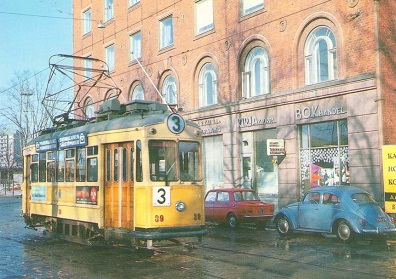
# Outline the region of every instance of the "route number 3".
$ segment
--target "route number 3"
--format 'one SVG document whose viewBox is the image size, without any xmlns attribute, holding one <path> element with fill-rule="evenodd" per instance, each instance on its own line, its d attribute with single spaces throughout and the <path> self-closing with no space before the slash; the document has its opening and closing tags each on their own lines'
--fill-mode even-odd
<svg viewBox="0 0 396 279">
<path fill-rule="evenodd" d="M 168 128 L 172 133 L 176 134 L 180 134 L 184 130 L 185 126 L 185 122 L 183 118 L 178 114 L 175 114 L 175 113 L 168 116 L 167 123 Z"/>
<path fill-rule="evenodd" d="M 168 187 L 153 187 L 153 206 L 170 206 L 170 188 Z"/>
</svg>

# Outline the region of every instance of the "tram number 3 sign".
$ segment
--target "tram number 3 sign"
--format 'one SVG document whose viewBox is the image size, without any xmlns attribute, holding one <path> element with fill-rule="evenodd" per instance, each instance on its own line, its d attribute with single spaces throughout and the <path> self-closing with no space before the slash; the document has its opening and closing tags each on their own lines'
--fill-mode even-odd
<svg viewBox="0 0 396 279">
<path fill-rule="evenodd" d="M 170 188 L 168 187 L 153 187 L 153 206 L 170 206 Z"/>
<path fill-rule="evenodd" d="M 183 118 L 178 114 L 173 113 L 168 116 L 167 123 L 168 128 L 172 133 L 176 134 L 180 134 L 184 130 L 185 126 L 185 122 Z"/>
</svg>

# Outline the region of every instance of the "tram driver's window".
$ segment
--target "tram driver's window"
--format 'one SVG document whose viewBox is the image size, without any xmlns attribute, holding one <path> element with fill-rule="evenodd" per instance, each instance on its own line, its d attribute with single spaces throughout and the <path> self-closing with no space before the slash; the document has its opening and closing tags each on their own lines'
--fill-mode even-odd
<svg viewBox="0 0 396 279">
<path fill-rule="evenodd" d="M 176 142 L 172 141 L 156 140 L 150 140 L 149 143 L 149 151 L 150 177 L 152 181 L 174 181 L 178 179 L 178 167 L 176 164 L 177 160 L 177 153 Z"/>
<path fill-rule="evenodd" d="M 200 156 L 200 146 L 198 142 L 192 142 L 180 141 L 179 145 L 180 179 L 183 181 L 201 181 Z"/>
</svg>

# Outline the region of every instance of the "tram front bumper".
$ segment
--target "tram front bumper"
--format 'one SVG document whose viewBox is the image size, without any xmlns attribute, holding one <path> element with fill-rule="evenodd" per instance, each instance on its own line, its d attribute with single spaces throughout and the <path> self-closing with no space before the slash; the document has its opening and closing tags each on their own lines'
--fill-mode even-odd
<svg viewBox="0 0 396 279">
<path fill-rule="evenodd" d="M 186 227 L 182 227 L 162 228 L 136 228 L 135 231 L 131 232 L 131 235 L 139 239 L 150 240 L 170 239 L 174 238 L 183 237 L 200 237 L 207 234 L 207 230 L 206 226 L 190 226 Z"/>
</svg>

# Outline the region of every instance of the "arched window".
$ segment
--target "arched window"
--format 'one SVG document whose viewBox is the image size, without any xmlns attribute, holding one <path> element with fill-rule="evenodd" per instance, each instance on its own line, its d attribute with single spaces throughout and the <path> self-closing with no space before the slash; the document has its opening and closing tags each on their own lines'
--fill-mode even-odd
<svg viewBox="0 0 396 279">
<path fill-rule="evenodd" d="M 137 85 L 132 88 L 130 96 L 131 100 L 144 100 L 144 90 L 142 86 L 141 85 Z"/>
<path fill-rule="evenodd" d="M 90 119 L 93 118 L 95 113 L 94 104 L 91 98 L 88 97 L 85 101 L 84 104 L 84 112 L 86 119 Z"/>
<path fill-rule="evenodd" d="M 211 63 L 206 63 L 202 68 L 199 74 L 199 97 L 200 95 L 199 103 L 200 107 L 208 106 L 210 105 L 217 104 L 218 100 L 217 85 L 217 76 L 214 65 Z"/>
<path fill-rule="evenodd" d="M 248 98 L 264 94 L 270 93 L 269 78 L 269 62 L 268 55 L 264 48 L 260 47 L 254 47 L 249 53 L 246 58 L 243 75 L 242 74 L 243 92 L 243 97 Z"/>
<path fill-rule="evenodd" d="M 334 34 L 331 29 L 325 26 L 320 26 L 313 30 L 309 36 L 306 42 L 305 49 L 305 61 L 306 83 L 308 85 L 322 82 L 335 79 L 337 75 L 337 49 L 336 42 Z"/>
<path fill-rule="evenodd" d="M 177 104 L 177 88 L 176 81 L 174 77 L 170 75 L 168 75 L 165 79 L 163 83 L 162 89 L 161 93 L 166 103 L 171 104 Z"/>
</svg>

